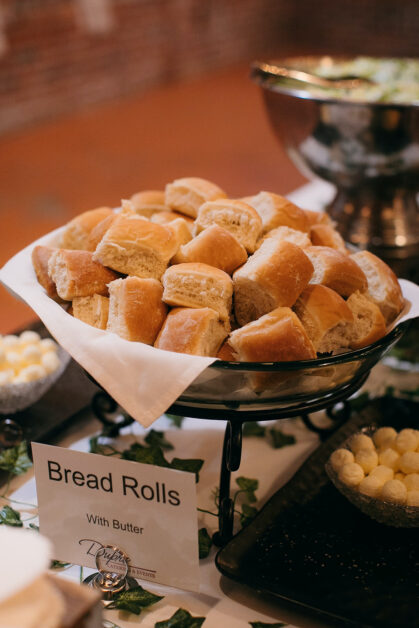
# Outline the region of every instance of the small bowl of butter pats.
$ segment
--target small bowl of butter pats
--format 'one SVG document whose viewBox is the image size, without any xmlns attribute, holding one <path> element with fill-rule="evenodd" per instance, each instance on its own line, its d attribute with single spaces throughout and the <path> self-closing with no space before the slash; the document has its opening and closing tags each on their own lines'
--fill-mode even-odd
<svg viewBox="0 0 419 628">
<path fill-rule="evenodd" d="M 419 430 L 408 428 L 397 431 L 391 426 L 376 429 L 367 428 L 350 436 L 341 446 L 332 453 L 326 465 L 326 472 L 335 486 L 348 500 L 365 514 L 382 523 L 396 527 L 419 527 Z"/>
<path fill-rule="evenodd" d="M 27 330 L 18 335 L 11 334 L 0 336 L 0 414 L 12 414 L 28 407 L 40 399 L 62 374 L 70 361 L 70 356 L 51 338 L 42 339 L 36 331 Z"/>
</svg>

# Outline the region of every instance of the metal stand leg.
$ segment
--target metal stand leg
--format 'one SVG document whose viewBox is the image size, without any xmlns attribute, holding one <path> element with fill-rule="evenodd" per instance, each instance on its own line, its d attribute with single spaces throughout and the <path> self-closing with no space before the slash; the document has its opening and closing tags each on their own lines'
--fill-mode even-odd
<svg viewBox="0 0 419 628">
<path fill-rule="evenodd" d="M 213 539 L 214 543 L 220 547 L 226 544 L 233 537 L 234 509 L 233 501 L 230 497 L 230 486 L 231 472 L 237 470 L 240 466 L 242 446 L 242 421 L 227 421 L 225 433 L 222 459 L 220 477 L 219 508 L 219 531 L 214 534 Z"/>
</svg>

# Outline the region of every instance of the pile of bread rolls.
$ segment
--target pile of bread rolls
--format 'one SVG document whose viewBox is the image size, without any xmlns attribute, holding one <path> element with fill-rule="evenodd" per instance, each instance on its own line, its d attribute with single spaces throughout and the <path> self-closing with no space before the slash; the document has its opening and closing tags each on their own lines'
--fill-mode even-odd
<svg viewBox="0 0 419 628">
<path fill-rule="evenodd" d="M 163 191 L 143 191 L 124 201 L 119 210 L 103 207 L 84 212 L 69 222 L 63 230 L 59 249 L 39 245 L 34 248 L 32 258 L 38 280 L 52 299 L 72 303 L 69 312 L 83 322 L 116 334 L 130 341 L 146 343 L 160 349 L 237 361 L 282 361 L 311 359 L 322 353 L 333 353 L 364 347 L 385 335 L 387 326 L 401 312 L 404 302 L 396 276 L 384 262 L 366 250 L 351 255 L 327 214 L 304 210 L 277 194 L 263 191 L 251 197 L 231 199 L 215 184 L 201 178 L 182 178 L 169 183 Z"/>
</svg>

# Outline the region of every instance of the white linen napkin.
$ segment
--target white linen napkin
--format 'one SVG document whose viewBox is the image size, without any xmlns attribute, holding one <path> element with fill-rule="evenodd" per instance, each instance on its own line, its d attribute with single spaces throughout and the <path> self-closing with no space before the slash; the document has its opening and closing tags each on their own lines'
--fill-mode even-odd
<svg viewBox="0 0 419 628">
<path fill-rule="evenodd" d="M 36 313 L 56 340 L 113 398 L 123 408 L 136 420 L 145 427 L 161 416 L 198 375 L 217 359 L 160 350 L 142 343 L 128 341 L 112 333 L 95 328 L 71 316 L 58 304 L 48 297 L 36 278 L 31 259 L 32 249 L 37 245 L 58 246 L 61 228 L 42 237 L 14 256 L 0 271 L 0 281 L 17 296 L 22 298 Z M 402 321 L 419 316 L 419 286 L 405 280 L 399 280 L 406 300 L 406 306 L 392 327 Z"/>
<path fill-rule="evenodd" d="M 35 245 L 58 246 L 61 228 L 42 237 L 15 255 L 0 271 L 0 281 L 13 293 L 24 300 L 36 313 L 56 340 L 113 398 L 122 407 L 135 419 L 146 427 L 163 414 L 196 377 L 217 358 L 188 355 L 160 350 L 142 343 L 128 341 L 112 333 L 95 328 L 71 316 L 58 304 L 48 297 L 38 282 L 32 265 L 31 254 Z"/>
</svg>

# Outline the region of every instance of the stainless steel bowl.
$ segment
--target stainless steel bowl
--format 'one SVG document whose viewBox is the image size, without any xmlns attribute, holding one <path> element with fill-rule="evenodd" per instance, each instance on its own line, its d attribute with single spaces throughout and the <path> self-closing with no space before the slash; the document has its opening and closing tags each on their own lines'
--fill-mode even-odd
<svg viewBox="0 0 419 628">
<path fill-rule="evenodd" d="M 326 209 L 335 221 L 345 240 L 361 248 L 367 248 L 386 260 L 398 274 L 416 279 L 419 265 L 419 212 L 417 200 L 419 189 L 419 102 L 413 104 L 351 101 L 347 97 L 337 98 L 327 94 L 315 95 L 300 84 L 267 76 L 264 72 L 252 69 L 252 79 L 261 86 L 268 116 L 275 134 L 299 169 L 308 177 L 317 176 L 334 184 L 337 189 L 335 198 Z M 321 63 L 342 61 L 328 57 L 298 57 L 277 61 L 282 65 L 311 71 Z"/>
</svg>

